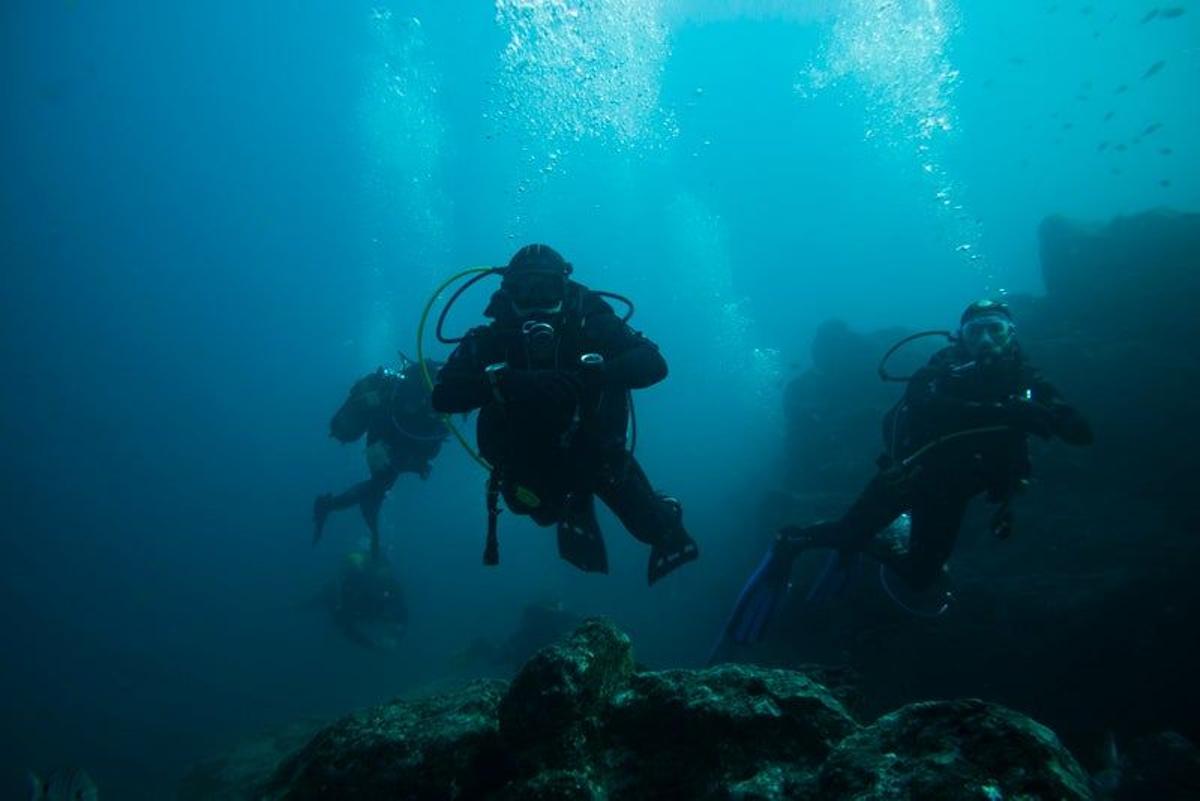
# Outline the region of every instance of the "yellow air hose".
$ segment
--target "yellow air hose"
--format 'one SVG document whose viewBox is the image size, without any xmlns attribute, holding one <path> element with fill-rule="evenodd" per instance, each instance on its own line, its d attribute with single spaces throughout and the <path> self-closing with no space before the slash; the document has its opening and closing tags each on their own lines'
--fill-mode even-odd
<svg viewBox="0 0 1200 801">
<path fill-rule="evenodd" d="M 444 291 L 453 284 L 469 276 L 492 271 L 492 267 L 474 267 L 458 272 L 447 279 L 433 292 L 424 308 L 418 325 L 416 346 L 417 360 L 428 391 L 432 392 L 434 385 L 433 378 L 429 371 L 424 355 L 424 333 L 431 311 Z M 493 469 L 489 462 L 470 444 L 453 421 L 451 415 L 443 414 L 440 419 L 450 432 L 469 455 L 480 465 L 490 473 Z"/>
</svg>

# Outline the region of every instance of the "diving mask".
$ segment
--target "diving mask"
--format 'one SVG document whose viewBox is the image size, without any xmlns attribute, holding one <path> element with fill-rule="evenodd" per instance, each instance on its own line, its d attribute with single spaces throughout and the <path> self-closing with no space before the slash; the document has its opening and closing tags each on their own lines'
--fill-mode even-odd
<svg viewBox="0 0 1200 801">
<path fill-rule="evenodd" d="M 960 338 L 970 353 L 976 356 L 984 354 L 999 354 L 1009 349 L 1015 338 L 1015 326 L 1009 318 L 1000 314 L 990 314 L 973 318 L 961 327 Z"/>
<path fill-rule="evenodd" d="M 561 310 L 566 291 L 566 277 L 562 273 L 554 272 L 530 271 L 508 275 L 503 279 L 502 288 L 510 300 L 516 313 L 522 318 L 537 314 L 557 314 Z"/>
</svg>

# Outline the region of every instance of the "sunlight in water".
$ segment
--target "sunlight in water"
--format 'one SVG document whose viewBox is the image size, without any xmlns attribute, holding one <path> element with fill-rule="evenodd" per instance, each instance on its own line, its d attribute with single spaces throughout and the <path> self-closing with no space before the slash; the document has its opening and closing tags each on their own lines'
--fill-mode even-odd
<svg viewBox="0 0 1200 801">
<path fill-rule="evenodd" d="M 565 143 L 587 139 L 602 139 L 627 147 L 654 145 L 673 135 L 672 123 L 659 107 L 662 69 L 669 53 L 668 36 L 662 16 L 661 0 L 611 0 L 601 3 L 584 0 L 496 0 L 496 20 L 509 37 L 501 56 L 500 95 L 496 115 L 517 122 L 526 132 L 546 141 Z"/>
<path fill-rule="evenodd" d="M 365 328 L 359 348 L 368 362 L 391 361 L 399 333 L 396 329 L 411 298 L 397 296 L 398 288 L 415 278 L 423 285 L 432 281 L 433 272 L 445 259 L 445 220 L 448 204 L 442 188 L 441 162 L 446 126 L 437 97 L 441 77 L 428 50 L 421 20 L 376 9 L 369 19 L 372 47 L 368 54 L 369 74 L 360 105 L 360 128 L 366 161 L 364 194 L 369 212 L 363 217 L 368 242 L 365 260 L 371 283 L 371 306 L 365 316 Z"/>
<path fill-rule="evenodd" d="M 953 5 L 946 0 L 846 0 L 834 19 L 829 37 L 816 62 L 804 69 L 794 88 L 804 98 L 847 80 L 855 82 L 866 104 L 864 138 L 896 152 L 915 170 L 939 214 L 948 244 L 958 256 L 975 267 L 987 289 L 993 289 L 994 279 L 981 249 L 981 224 L 965 205 L 965 189 L 945 166 L 945 149 L 957 124 L 952 96 L 959 77 L 947 52 L 958 23 Z"/>
</svg>

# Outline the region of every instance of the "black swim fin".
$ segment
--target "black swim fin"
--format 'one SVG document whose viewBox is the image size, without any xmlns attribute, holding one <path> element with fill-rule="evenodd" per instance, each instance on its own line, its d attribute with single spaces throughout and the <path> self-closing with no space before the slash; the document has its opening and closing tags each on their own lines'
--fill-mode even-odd
<svg viewBox="0 0 1200 801">
<path fill-rule="evenodd" d="M 590 492 L 570 496 L 567 500 L 564 519 L 557 524 L 557 542 L 560 558 L 585 572 L 608 573 L 608 564 L 606 546 L 595 514 L 594 497 Z"/>
</svg>

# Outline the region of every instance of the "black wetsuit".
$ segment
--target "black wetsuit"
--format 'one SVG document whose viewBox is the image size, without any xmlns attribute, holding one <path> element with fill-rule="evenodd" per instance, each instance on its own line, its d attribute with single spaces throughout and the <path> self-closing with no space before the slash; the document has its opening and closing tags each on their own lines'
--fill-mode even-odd
<svg viewBox="0 0 1200 801">
<path fill-rule="evenodd" d="M 373 554 L 379 554 L 378 519 L 383 500 L 401 473 L 413 473 L 426 478 L 447 434 L 444 424 L 430 407 L 429 396 L 416 367 L 403 373 L 379 371 L 358 383 L 373 381 L 366 390 L 376 394 L 378 402 L 372 405 L 365 404 L 358 393 L 353 393 L 338 415 L 343 414 L 351 403 L 358 403 L 360 408 L 354 410 L 364 422 L 368 456 L 369 478 L 336 495 L 325 495 L 318 498 L 315 510 L 316 525 L 315 538 L 320 538 L 328 512 L 358 506 L 371 533 Z M 372 458 L 373 448 L 383 448 L 382 458 Z"/>
<path fill-rule="evenodd" d="M 630 390 L 648 387 L 666 378 L 668 368 L 656 345 L 622 321 L 600 296 L 573 282 L 568 282 L 563 311 L 543 321 L 553 328 L 552 336 L 543 328 L 540 341 L 524 330 L 505 293 L 497 291 L 484 314 L 493 322 L 469 332 L 441 370 L 433 394 L 433 408 L 444 413 L 463 413 L 479 408 L 477 435 L 480 452 L 495 469 L 494 477 L 509 509 L 543 526 L 557 525 L 560 556 L 585 571 L 607 572 L 607 556 L 595 517 L 593 498 L 598 495 L 636 539 L 652 546 L 650 582 L 697 555 L 696 546 L 683 528 L 679 502 L 655 492 L 641 467 L 626 448 Z M 560 379 L 567 393 L 515 392 L 518 384 L 527 388 L 539 378 Z M 581 366 L 580 356 L 599 353 L 603 367 L 591 372 Z M 491 379 L 486 368 L 502 364 L 506 366 Z"/>
<path fill-rule="evenodd" d="M 881 469 L 841 520 L 785 530 L 782 538 L 799 546 L 829 546 L 851 551 L 865 548 L 873 537 L 907 511 L 911 516 L 911 531 L 907 551 L 877 553 L 916 590 L 933 584 L 952 552 L 969 499 L 983 493 L 1000 508 L 992 524 L 1000 536 L 1008 534 L 1008 503 L 1030 475 L 1027 435 L 1056 436 L 1072 445 L 1088 445 L 1092 440 L 1092 430 L 1078 412 L 1062 401 L 1057 390 L 1017 354 L 985 366 L 977 364 L 958 346 L 941 350 L 910 379 L 904 397 L 884 421 L 885 454 L 880 461 Z"/>
</svg>

